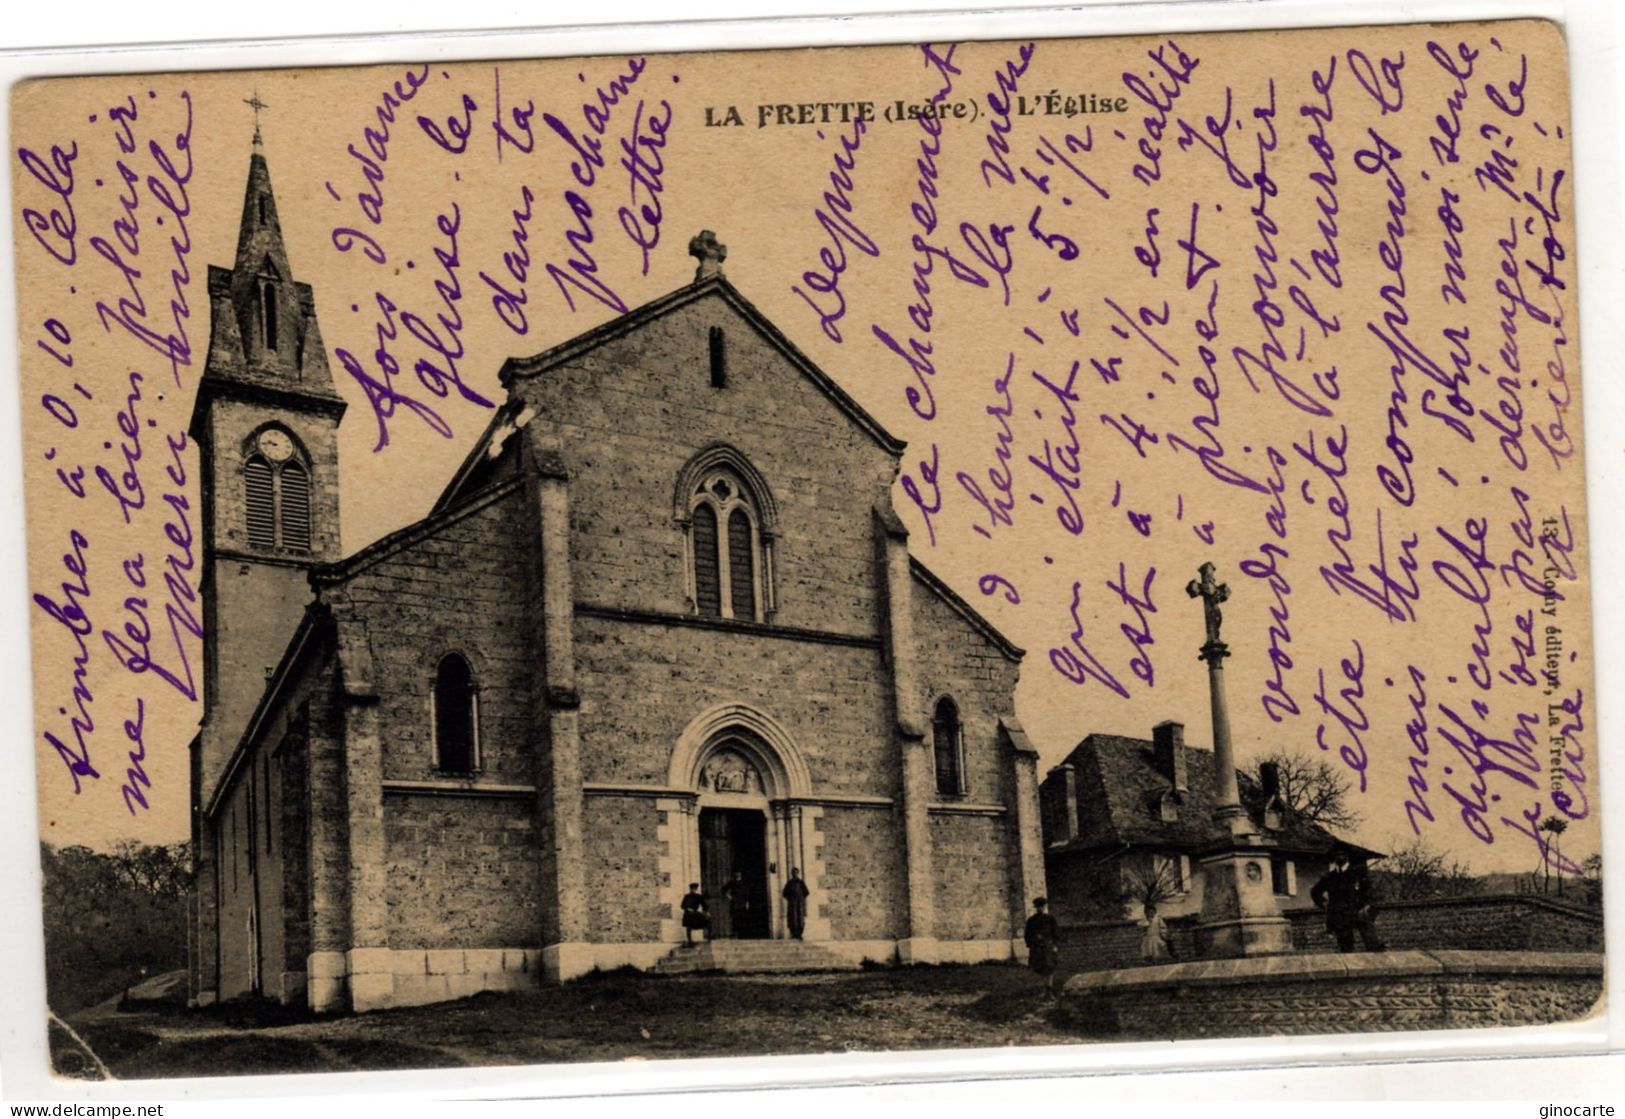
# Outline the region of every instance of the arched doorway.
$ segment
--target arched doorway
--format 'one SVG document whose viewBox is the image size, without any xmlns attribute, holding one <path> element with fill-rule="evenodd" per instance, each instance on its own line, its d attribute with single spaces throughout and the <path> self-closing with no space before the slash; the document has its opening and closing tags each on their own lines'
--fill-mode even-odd
<svg viewBox="0 0 1625 1119">
<path fill-rule="evenodd" d="M 701 767 L 697 783 L 700 882 L 702 893 L 712 901 L 712 935 L 717 938 L 760 939 L 771 936 L 773 894 L 770 888 L 767 784 L 754 755 L 753 744 L 738 734 L 725 736 L 713 745 Z"/>
<path fill-rule="evenodd" d="M 673 748 L 668 784 L 681 798 L 669 802 L 675 811 L 667 834 L 672 914 L 665 936 L 681 938 L 675 907 L 689 883 L 698 883 L 710 906 L 713 938 L 755 939 L 787 937 L 781 895 L 792 867 L 800 870 L 811 893 L 808 913 L 815 914 L 822 897 L 817 881 L 821 874 L 814 820 L 820 811 L 807 803 L 811 793 L 808 771 L 797 747 L 780 726 L 764 713 L 742 704 L 724 704 L 701 713 L 688 726 Z M 809 929 L 821 934 L 828 921 L 809 921 Z"/>
</svg>

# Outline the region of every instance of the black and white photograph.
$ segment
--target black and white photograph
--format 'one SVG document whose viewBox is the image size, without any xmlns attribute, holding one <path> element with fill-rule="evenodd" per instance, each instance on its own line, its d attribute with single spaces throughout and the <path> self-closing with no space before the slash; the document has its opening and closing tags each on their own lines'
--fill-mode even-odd
<svg viewBox="0 0 1625 1119">
<path fill-rule="evenodd" d="M 1510 21 L 855 45 L 595 55 L 40 77 L 12 87 L 9 110 L 40 898 L 12 918 L 42 924 L 50 1074 L 60 1083 L 1062 1046 L 1108 1063 L 1120 1044 L 1479 1031 L 1488 1039 L 1559 1025 L 1605 1041 L 1603 875 L 1567 46 L 1552 22 Z"/>
</svg>

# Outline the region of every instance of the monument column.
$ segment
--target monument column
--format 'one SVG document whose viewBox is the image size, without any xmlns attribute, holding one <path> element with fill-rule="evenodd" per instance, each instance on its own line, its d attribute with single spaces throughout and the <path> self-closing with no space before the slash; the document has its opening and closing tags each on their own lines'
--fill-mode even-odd
<svg viewBox="0 0 1625 1119">
<path fill-rule="evenodd" d="M 1229 586 L 1214 582 L 1215 566 L 1205 562 L 1199 569 L 1200 578 L 1187 584 L 1188 596 L 1203 599 L 1206 638 L 1198 657 L 1208 664 L 1215 772 L 1215 802 L 1212 818 L 1218 835 L 1210 849 L 1199 857 L 1203 878 L 1202 914 L 1198 928 L 1198 949 L 1207 956 L 1244 956 L 1274 954 L 1292 951 L 1290 923 L 1282 916 L 1274 896 L 1270 872 L 1271 844 L 1258 831 L 1241 803 L 1225 695 L 1223 661 L 1230 653 L 1221 636 L 1222 614 L 1219 606 L 1229 598 Z"/>
</svg>

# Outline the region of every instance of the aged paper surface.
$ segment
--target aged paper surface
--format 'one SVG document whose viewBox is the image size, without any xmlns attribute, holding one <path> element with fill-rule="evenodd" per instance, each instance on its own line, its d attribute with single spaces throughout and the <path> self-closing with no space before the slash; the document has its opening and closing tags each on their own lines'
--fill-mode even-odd
<svg viewBox="0 0 1625 1119">
<path fill-rule="evenodd" d="M 1564 46 L 1553 25 L 1519 23 L 47 80 L 14 91 L 13 158 L 38 768 L 54 1009 L 70 1014 L 170 968 L 180 1004 L 263 998 L 318 1013 L 427 1005 L 491 990 L 549 993 L 595 970 L 733 971 L 1032 959 L 1031 898 L 1052 897 L 1067 995 L 1052 1013 L 1032 983 L 980 1043 L 1203 1034 L 1207 1026 L 1102 1004 L 1090 976 L 1251 954 L 1292 961 L 1297 1003 L 1269 1022 L 1194 1000 L 1221 1033 L 1520 1023 L 1582 1016 L 1600 977 L 1596 800 Z M 1529 1010 L 1449 1021 L 1406 999 L 1417 974 L 1510 975 L 1468 952 L 1541 956 Z M 962 1022 L 915 1030 L 889 1019 L 872 1035 L 741 1033 L 663 1043 L 650 1056 L 967 1044 Z M 91 967 L 61 947 L 135 898 L 152 937 Z M 1329 930 L 1333 836 L 1352 845 L 1378 900 Z M 507 1062 L 637 1055 L 641 1042 L 565 1017 L 575 1048 L 514 1047 Z M 1339 940 L 1356 938 L 1384 1011 L 1366 1019 L 1330 995 Z M 871 997 L 899 1009 L 931 994 L 907 978 Z M 1203 983 L 1195 970 L 1146 988 L 1151 1004 Z M 811 1012 L 816 989 L 787 982 L 772 997 Z M 1227 782 L 1211 751 L 1223 737 L 1243 778 Z M 469 1059 L 413 1042 L 422 1064 Z"/>
</svg>

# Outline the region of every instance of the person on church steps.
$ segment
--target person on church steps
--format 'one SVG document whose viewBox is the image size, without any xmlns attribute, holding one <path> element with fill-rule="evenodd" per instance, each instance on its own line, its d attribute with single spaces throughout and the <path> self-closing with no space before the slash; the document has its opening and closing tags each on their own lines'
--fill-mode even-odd
<svg viewBox="0 0 1625 1119">
<path fill-rule="evenodd" d="M 736 870 L 732 879 L 722 889 L 728 904 L 729 914 L 729 935 L 736 938 L 746 935 L 750 928 L 752 903 L 750 885 L 745 881 L 743 872 Z"/>
<path fill-rule="evenodd" d="M 1174 961 L 1175 955 L 1170 936 L 1165 923 L 1155 903 L 1147 902 L 1144 907 L 1147 924 L 1142 940 L 1142 960 L 1148 964 L 1160 964 Z"/>
<path fill-rule="evenodd" d="M 1053 996 L 1055 992 L 1055 980 L 1059 959 L 1059 927 L 1054 917 L 1047 912 L 1047 897 L 1037 897 L 1033 902 L 1035 912 L 1026 922 L 1024 938 L 1029 954 L 1029 966 L 1037 974 L 1045 978 L 1045 993 Z"/>
<path fill-rule="evenodd" d="M 691 945 L 695 943 L 694 938 L 695 930 L 706 930 L 710 924 L 705 897 L 699 891 L 699 883 L 690 883 L 687 892 L 681 901 L 682 923 L 685 934 L 685 943 Z"/>
<path fill-rule="evenodd" d="M 791 868 L 789 880 L 781 892 L 786 904 L 785 910 L 788 928 L 792 938 L 799 940 L 803 937 L 807 912 L 808 888 L 802 878 L 798 868 Z"/>
<path fill-rule="evenodd" d="M 1331 850 L 1331 863 L 1327 873 L 1311 888 L 1311 899 L 1316 906 L 1325 909 L 1327 929 L 1336 937 L 1339 953 L 1353 952 L 1355 932 L 1359 933 L 1364 949 L 1369 952 L 1379 952 L 1387 950 L 1374 928 L 1373 891 L 1364 861 L 1355 859 L 1346 844 L 1336 843 Z"/>
</svg>

